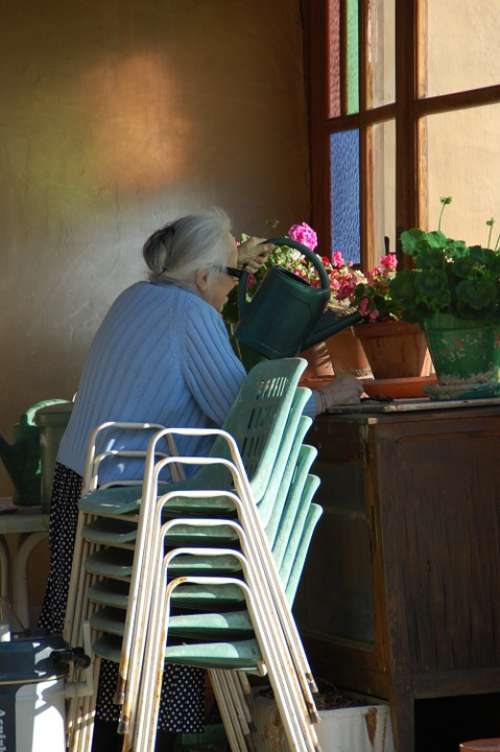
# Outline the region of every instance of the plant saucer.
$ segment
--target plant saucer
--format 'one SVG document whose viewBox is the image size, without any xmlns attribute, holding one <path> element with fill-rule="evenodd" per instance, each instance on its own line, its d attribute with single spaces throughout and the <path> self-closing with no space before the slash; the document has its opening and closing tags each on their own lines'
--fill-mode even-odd
<svg viewBox="0 0 500 752">
<path fill-rule="evenodd" d="M 472 383 L 439 384 L 424 386 L 424 391 L 432 400 L 447 400 L 484 399 L 500 396 L 500 383 L 496 382 L 483 382 Z"/>
<path fill-rule="evenodd" d="M 374 398 L 386 398 L 401 399 L 422 398 L 426 396 L 424 389 L 428 386 L 434 385 L 438 382 L 435 373 L 429 376 L 407 377 L 380 379 L 362 379 L 363 389 L 368 396 Z"/>
</svg>

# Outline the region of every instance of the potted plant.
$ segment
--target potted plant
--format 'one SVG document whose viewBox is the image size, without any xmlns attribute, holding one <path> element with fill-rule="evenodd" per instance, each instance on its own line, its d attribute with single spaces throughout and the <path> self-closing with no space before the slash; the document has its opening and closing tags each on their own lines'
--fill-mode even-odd
<svg viewBox="0 0 500 752">
<path fill-rule="evenodd" d="M 477 390 L 484 395 L 498 392 L 500 360 L 500 253 L 497 249 L 485 248 L 449 238 L 439 230 L 428 233 L 416 228 L 401 233 L 402 250 L 413 260 L 413 268 L 398 271 L 390 285 L 391 296 L 400 308 L 403 320 L 420 324 L 425 332 L 438 378 L 441 396 L 457 396 L 471 390 Z M 441 199 L 444 207 L 451 199 Z M 491 238 L 492 221 L 488 220 L 490 231 Z"/>
<path fill-rule="evenodd" d="M 395 253 L 388 253 L 380 259 L 379 264 L 367 274 L 367 279 L 356 286 L 352 300 L 365 320 L 354 328 L 355 335 L 360 340 L 376 379 L 403 378 L 427 376 L 431 369 L 431 362 L 424 334 L 418 325 L 401 320 L 401 306 L 392 294 L 391 282 L 396 278 L 397 260 Z"/>
</svg>

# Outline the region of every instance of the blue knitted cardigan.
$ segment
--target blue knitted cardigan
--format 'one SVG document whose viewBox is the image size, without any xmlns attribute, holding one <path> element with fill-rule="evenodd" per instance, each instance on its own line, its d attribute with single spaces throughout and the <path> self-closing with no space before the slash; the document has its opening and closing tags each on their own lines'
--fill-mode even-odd
<svg viewBox="0 0 500 752">
<path fill-rule="evenodd" d="M 59 448 L 57 461 L 82 475 L 89 436 L 94 427 L 108 420 L 158 423 L 170 427 L 219 427 L 224 422 L 245 375 L 244 368 L 233 352 L 222 317 L 215 309 L 195 293 L 174 284 L 139 282 L 126 289 L 112 305 L 94 339 L 84 368 L 70 421 Z M 146 449 L 146 439 L 144 434 L 114 431 L 112 439 L 109 432 L 102 433 L 98 449 Z M 178 450 L 183 454 L 199 456 L 209 452 L 211 439 L 186 437 L 177 439 Z M 103 463 L 99 478 L 101 483 L 119 479 L 125 472 L 125 463 L 107 460 Z M 142 478 L 143 462 L 127 460 L 126 478 Z M 314 416 L 314 401 L 311 397 L 305 412 Z"/>
</svg>

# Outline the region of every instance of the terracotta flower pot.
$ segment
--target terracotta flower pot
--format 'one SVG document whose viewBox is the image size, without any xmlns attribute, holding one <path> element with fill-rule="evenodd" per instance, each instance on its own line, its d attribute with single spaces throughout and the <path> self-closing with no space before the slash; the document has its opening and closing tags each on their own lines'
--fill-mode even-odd
<svg viewBox="0 0 500 752">
<path fill-rule="evenodd" d="M 308 365 L 301 378 L 301 383 L 320 378 L 331 378 L 334 374 L 331 359 L 327 348 L 325 342 L 320 342 L 299 354 L 308 361 Z"/>
<path fill-rule="evenodd" d="M 354 327 L 355 333 L 360 340 L 376 379 L 428 376 L 431 372 L 432 363 L 428 349 L 425 334 L 419 325 L 395 320 L 387 320 L 381 322 L 360 324 Z"/>
<path fill-rule="evenodd" d="M 327 339 L 326 343 L 335 373 L 347 373 L 359 377 L 369 377 L 372 375 L 370 366 L 361 343 L 354 333 L 353 327 L 349 327 Z"/>
</svg>

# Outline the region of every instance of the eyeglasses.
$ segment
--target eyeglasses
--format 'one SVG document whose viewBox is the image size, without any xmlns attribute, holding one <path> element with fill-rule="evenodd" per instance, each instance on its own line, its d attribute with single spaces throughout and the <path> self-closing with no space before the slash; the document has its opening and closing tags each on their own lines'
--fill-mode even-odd
<svg viewBox="0 0 500 752">
<path fill-rule="evenodd" d="M 222 271 L 228 275 L 235 278 L 240 279 L 243 273 L 243 270 L 236 268 L 228 266 L 224 266 L 222 267 L 221 268 L 221 272 Z"/>
</svg>

